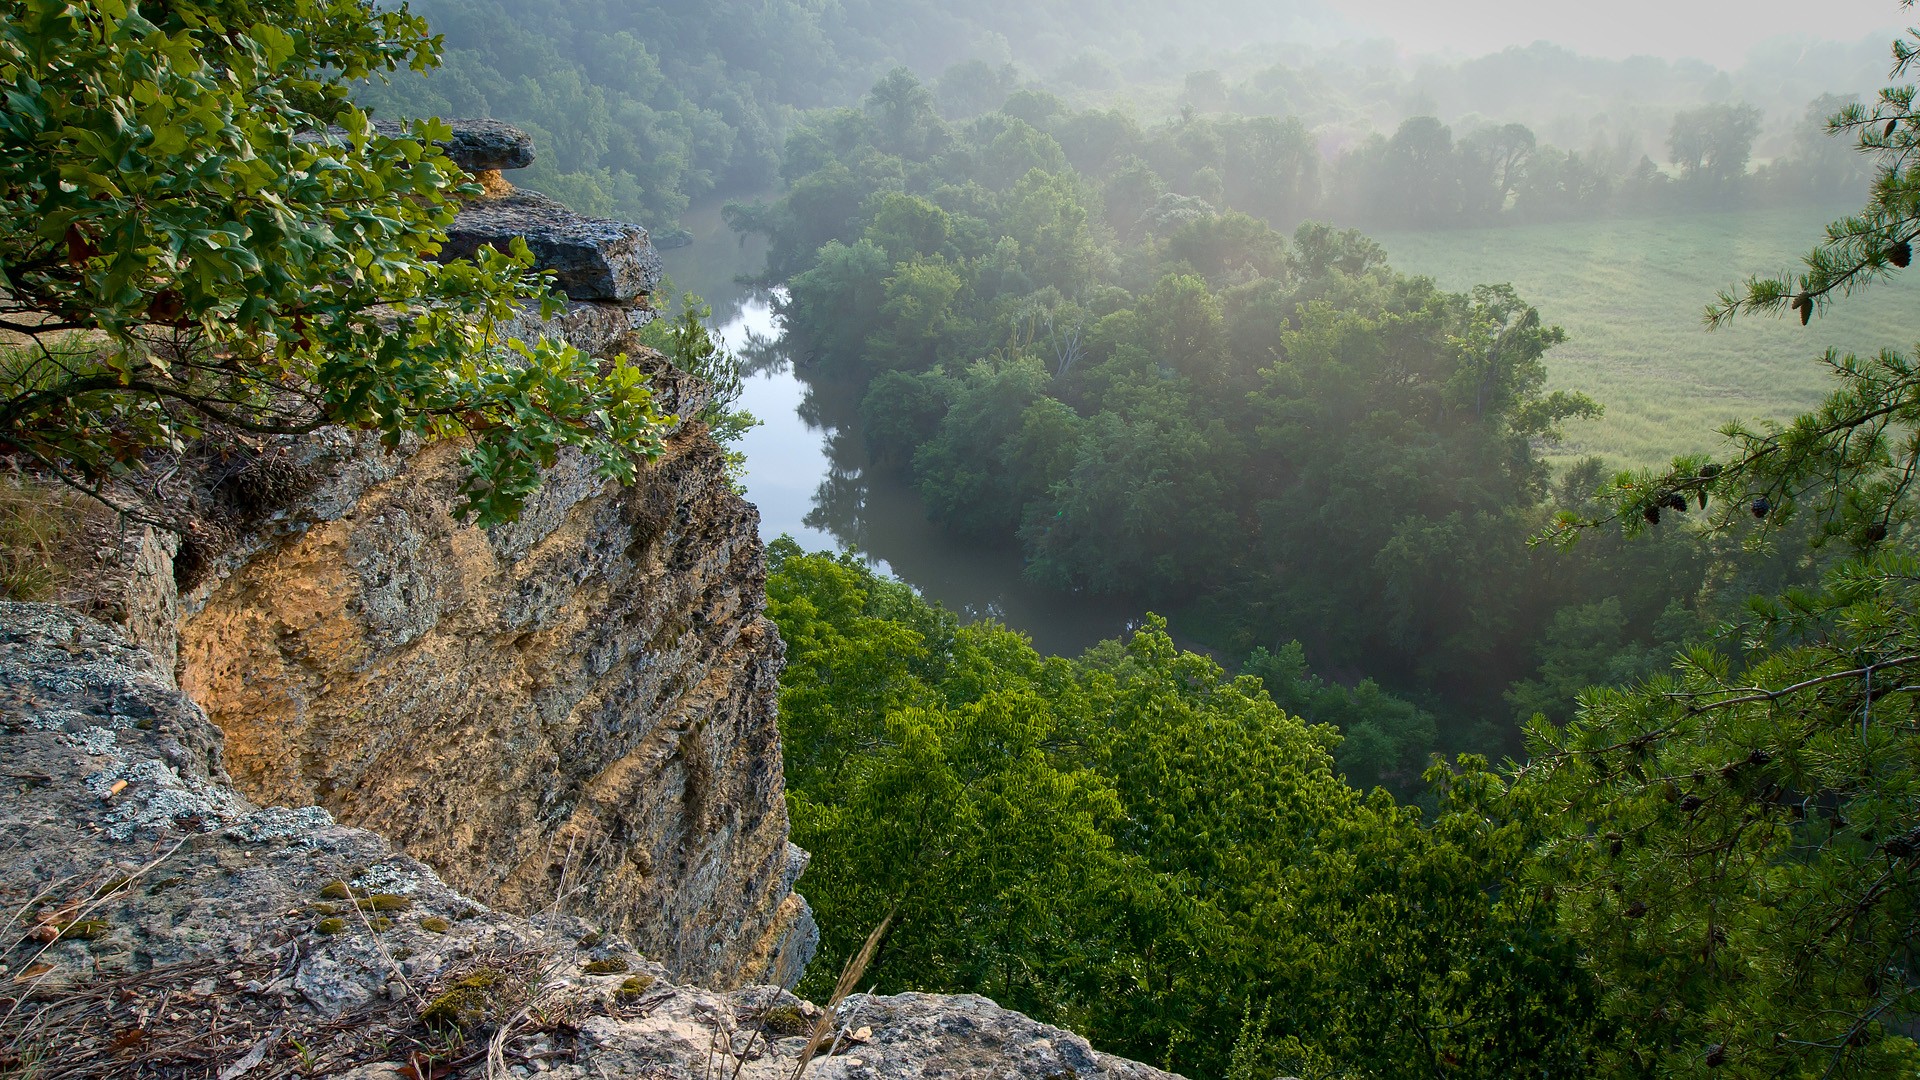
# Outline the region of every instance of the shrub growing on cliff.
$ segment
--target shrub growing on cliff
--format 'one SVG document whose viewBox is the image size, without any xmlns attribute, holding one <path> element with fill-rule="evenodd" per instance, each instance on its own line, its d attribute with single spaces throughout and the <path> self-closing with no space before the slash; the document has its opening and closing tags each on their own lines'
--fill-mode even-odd
<svg viewBox="0 0 1920 1080">
<path fill-rule="evenodd" d="M 619 361 L 606 366 L 564 345 L 503 340 L 502 327 L 521 304 L 550 301 L 525 249 L 445 264 L 434 262 L 464 183 L 458 170 L 426 140 L 448 134 L 433 122 L 400 139 L 376 133 L 341 83 L 438 62 L 438 42 L 407 8 L 377 12 L 361 0 L 175 0 L 168 2 L 5 0 L 0 6 L 0 330 L 25 347 L 0 369 L 0 451 L 25 457 L 96 493 L 213 424 L 259 433 L 299 433 L 333 422 L 379 431 L 390 446 L 407 436 L 473 435 L 465 508 L 486 521 L 510 518 L 562 447 L 587 450 L 610 477 L 631 477 L 637 456 L 657 452 L 660 424 L 641 373 Z"/>
<path fill-rule="evenodd" d="M 713 438 L 723 446 L 729 480 L 737 494 L 745 494 L 744 479 L 747 459 L 737 443 L 760 421 L 748 411 L 737 406 L 744 390 L 739 357 L 726 347 L 718 331 L 711 327 L 712 309 L 702 298 L 690 292 L 682 294 L 678 314 L 656 319 L 641 330 L 640 339 L 663 354 L 678 368 L 709 385 L 712 397 L 697 419 L 708 425 Z M 660 295 L 671 295 L 672 283 L 663 279 L 659 287 Z"/>
</svg>

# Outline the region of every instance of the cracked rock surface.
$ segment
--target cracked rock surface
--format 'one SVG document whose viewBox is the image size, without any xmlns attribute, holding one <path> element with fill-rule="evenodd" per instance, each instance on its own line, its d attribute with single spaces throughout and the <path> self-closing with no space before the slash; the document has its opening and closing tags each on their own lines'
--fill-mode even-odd
<svg viewBox="0 0 1920 1080">
<path fill-rule="evenodd" d="M 223 737 L 155 659 L 114 628 L 54 605 L 0 604 L 0 876 L 0 902 L 10 919 L 0 937 L 0 1071 L 35 1065 L 50 1077 L 219 1076 L 232 1080 L 298 1075 L 390 1080 L 487 1076 L 691 1080 L 714 1073 L 760 1080 L 791 1078 L 820 1009 L 770 985 L 723 993 L 677 985 L 630 941 L 574 917 L 517 918 L 477 903 L 372 832 L 340 825 L 322 808 L 261 807 L 234 792 L 223 765 Z M 1164 1078 L 1169 1074 L 1094 1051 L 1083 1039 L 971 996 L 852 996 L 824 1026 L 836 1038 L 807 1071 L 825 1080 Z"/>
<path fill-rule="evenodd" d="M 718 986 L 797 981 L 817 939 L 810 913 L 795 891 L 775 705 L 783 645 L 763 613 L 765 568 L 756 512 L 730 489 L 722 452 L 698 423 L 684 424 L 630 486 L 611 485 L 580 454 L 563 455 L 516 522 L 485 530 L 457 519 L 460 447 L 445 442 L 388 454 L 360 439 L 298 441 L 289 461 L 316 481 L 242 542 L 181 603 L 179 680 L 225 735 L 225 760 L 240 790 L 259 802 L 323 807 L 342 822 L 375 830 L 483 903 L 528 915 L 554 906 L 601 920 L 685 979 Z M 655 356 L 662 407 L 697 413 L 704 393 Z"/>
<path fill-rule="evenodd" d="M 572 300 L 629 302 L 647 293 L 661 276 L 661 261 L 649 242 L 647 229 L 632 223 L 584 217 L 545 195 L 525 190 L 465 205 L 450 228 L 441 259 L 473 258 L 482 246 L 505 251 L 515 237 L 526 240 L 538 268 L 553 271 L 560 289 Z"/>
<path fill-rule="evenodd" d="M 453 162 L 469 172 L 519 169 L 531 165 L 535 158 L 534 145 L 530 135 L 504 122 L 491 119 L 444 119 L 452 131 L 451 139 L 435 142 Z M 396 120 L 381 120 L 374 123 L 375 130 L 389 137 L 408 135 L 409 122 Z"/>
</svg>

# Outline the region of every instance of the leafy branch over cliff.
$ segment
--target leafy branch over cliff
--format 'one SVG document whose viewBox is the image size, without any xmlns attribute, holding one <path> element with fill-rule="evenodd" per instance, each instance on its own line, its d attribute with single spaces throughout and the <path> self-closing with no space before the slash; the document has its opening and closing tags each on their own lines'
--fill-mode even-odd
<svg viewBox="0 0 1920 1080">
<path fill-rule="evenodd" d="M 524 305 L 554 303 L 524 248 L 443 264 L 434 261 L 465 188 L 458 169 L 426 141 L 447 133 L 429 122 L 408 138 L 383 137 L 348 99 L 344 81 L 437 63 L 438 42 L 406 8 L 377 12 L 357 0 L 177 0 L 171 3 L 7 1 L 0 12 L 0 270 L 0 447 L 97 494 L 140 471 L 153 453 L 176 450 L 212 425 L 259 433 L 296 433 L 335 423 L 378 431 L 390 446 L 407 436 L 472 435 L 465 508 L 486 522 L 510 518 L 563 447 L 585 449 L 612 478 L 633 476 L 636 457 L 658 453 L 661 424 L 642 374 L 620 360 L 606 365 L 561 344 L 504 340 L 503 325 Z"/>
</svg>

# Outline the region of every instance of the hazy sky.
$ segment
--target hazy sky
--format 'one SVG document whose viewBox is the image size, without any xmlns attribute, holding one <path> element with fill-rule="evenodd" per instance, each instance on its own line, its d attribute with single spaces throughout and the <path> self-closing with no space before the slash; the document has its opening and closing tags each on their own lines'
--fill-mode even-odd
<svg viewBox="0 0 1920 1080">
<path fill-rule="evenodd" d="M 1455 52 L 1474 55 L 1544 39 L 1593 55 L 1612 57 L 1647 54 L 1669 58 L 1697 57 L 1724 67 L 1737 66 L 1752 46 L 1774 37 L 1855 41 L 1872 33 L 1890 37 L 1911 19 L 1920 21 L 1920 10 L 1902 9 L 1896 0 L 1514 0 L 1471 0 L 1449 3 L 1432 0 L 1324 0 L 1364 32 L 1390 36 L 1411 52 Z"/>
</svg>

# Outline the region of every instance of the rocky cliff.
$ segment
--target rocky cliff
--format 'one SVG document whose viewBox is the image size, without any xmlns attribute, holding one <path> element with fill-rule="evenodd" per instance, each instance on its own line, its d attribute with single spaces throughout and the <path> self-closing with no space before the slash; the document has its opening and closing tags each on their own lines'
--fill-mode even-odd
<svg viewBox="0 0 1920 1080">
<path fill-rule="evenodd" d="M 789 1080 L 822 1012 L 771 985 L 724 993 L 676 985 L 658 956 L 591 920 L 548 911 L 532 921 L 492 909 L 447 886 L 431 868 L 369 831 L 342 825 L 321 807 L 262 807 L 235 791 L 223 766 L 222 734 L 172 682 L 167 667 L 116 628 L 50 604 L 0 605 L 0 905 L 0 1074 L 41 1077 L 184 1076 L 245 1080 L 293 1076 L 345 1076 L 368 1080 L 519 1077 Z M 971 997 L 849 997 L 823 1026 L 834 1038 L 807 1072 L 818 1079 L 935 1077 L 1163 1080 L 1165 1073 L 1096 1053 L 1080 1038 Z"/>
<path fill-rule="evenodd" d="M 441 444 L 392 462 L 344 438 L 289 449 L 289 468 L 325 478 L 287 511 L 295 527 L 262 539 L 183 600 L 178 677 L 226 736 L 226 761 L 240 790 L 263 803 L 323 806 L 339 820 L 376 830 L 478 899 L 522 914 L 555 907 L 592 916 L 634 940 L 678 975 L 713 985 L 796 980 L 812 942 L 803 902 L 791 891 L 805 858 L 788 844 L 774 704 L 782 645 L 762 614 L 764 571 L 755 513 L 729 489 L 719 450 L 696 425 L 677 432 L 632 487 L 609 490 L 582 460 L 564 461 L 518 523 L 488 531 L 460 524 L 452 514 L 461 467 L 454 447 Z"/>
<path fill-rule="evenodd" d="M 764 568 L 756 511 L 731 490 L 720 450 L 697 421 L 686 420 L 631 487 L 602 482 L 580 457 L 563 458 L 517 522 L 487 531 L 456 520 L 459 447 L 409 445 L 394 453 L 347 431 L 281 441 L 232 439 L 195 452 L 182 470 L 193 531 L 181 552 L 150 535 L 126 548 L 114 603 L 95 603 L 162 655 L 226 737 L 226 763 L 239 790 L 259 803 L 323 807 L 339 821 L 375 830 L 470 895 L 509 912 L 575 912 L 629 938 L 677 976 L 712 986 L 796 982 L 818 936 L 795 885 L 806 855 L 788 844 L 775 704 L 782 645 L 762 613 Z M 693 418 L 706 403 L 706 391 L 631 338 L 661 271 L 642 228 L 576 216 L 541 197 L 496 184 L 462 213 L 453 231 L 467 248 L 529 236 L 576 296 L 555 320 L 521 327 L 559 335 L 595 356 L 624 352 L 651 368 L 661 411 Z M 531 160 L 525 137 L 501 125 L 457 125 L 448 150 L 468 166 L 498 168 Z"/>
<path fill-rule="evenodd" d="M 88 590 L 69 605 L 0 605 L 0 906 L 0 1075 L 352 1075 L 390 1080 L 547 1072 L 580 1077 L 791 1077 L 818 1009 L 790 996 L 818 936 L 796 885 L 807 856 L 788 843 L 775 701 L 783 646 L 763 612 L 765 569 L 756 512 L 731 489 L 720 450 L 697 420 L 684 420 L 632 486 L 609 486 L 579 458 L 562 459 L 516 523 L 484 530 L 457 520 L 458 447 L 447 444 L 386 448 L 343 430 L 299 438 L 210 440 L 171 470 L 167 510 L 192 519 L 183 539 L 138 528 L 96 537 Z M 598 357 L 622 351 L 651 366 L 662 410 L 697 417 L 707 391 L 634 340 L 660 270 L 643 229 L 581 218 L 493 177 L 455 230 L 468 245 L 527 237 L 570 270 L 568 310 L 521 329 L 560 335 Z M 811 1070 L 822 1076 L 1163 1076 L 1095 1053 L 1081 1040 L 974 998 L 852 998 L 839 1012 L 840 1044 Z M 457 126 L 448 150 L 476 170 L 524 166 L 531 144 L 502 125 Z"/>
</svg>

